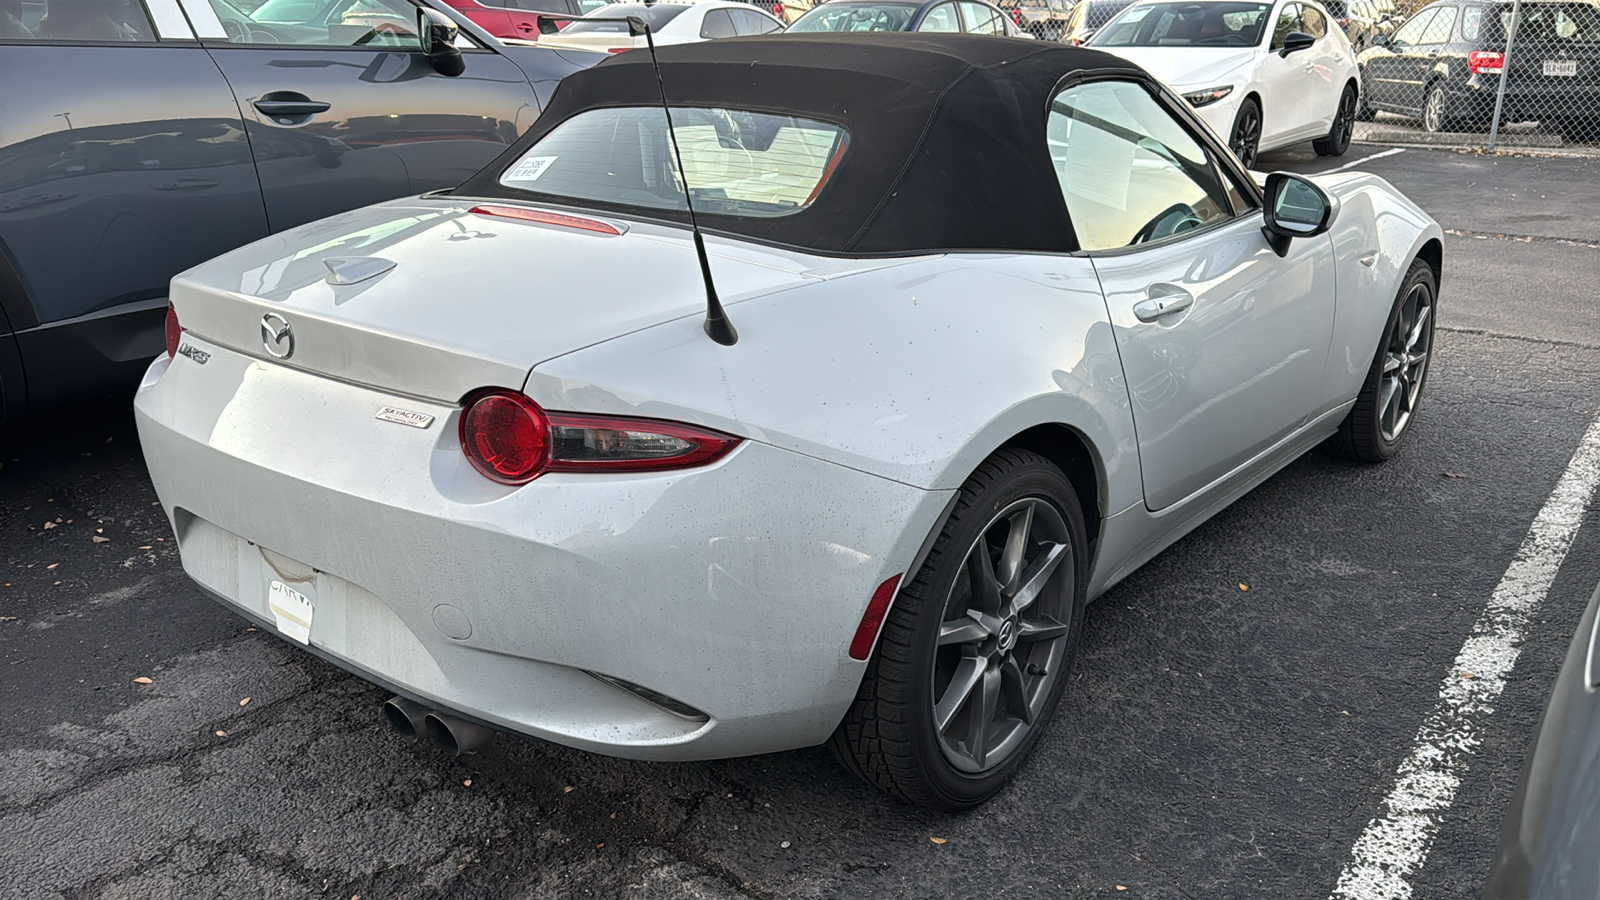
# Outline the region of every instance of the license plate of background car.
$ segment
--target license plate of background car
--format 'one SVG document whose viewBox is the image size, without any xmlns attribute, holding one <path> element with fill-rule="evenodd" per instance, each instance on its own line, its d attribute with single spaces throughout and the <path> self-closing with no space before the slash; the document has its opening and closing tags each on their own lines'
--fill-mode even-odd
<svg viewBox="0 0 1600 900">
<path fill-rule="evenodd" d="M 274 617 L 278 630 L 286 637 L 304 644 L 308 644 L 314 609 L 312 598 L 276 579 L 269 582 L 269 608 Z"/>
<path fill-rule="evenodd" d="M 1542 63 L 1544 76 L 1561 77 L 1575 77 L 1577 73 L 1577 60 L 1547 60 Z"/>
</svg>

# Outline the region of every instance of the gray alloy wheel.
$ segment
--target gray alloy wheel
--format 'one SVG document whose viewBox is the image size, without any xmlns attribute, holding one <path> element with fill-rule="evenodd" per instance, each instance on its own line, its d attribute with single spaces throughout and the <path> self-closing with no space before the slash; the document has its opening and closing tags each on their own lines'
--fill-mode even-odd
<svg viewBox="0 0 1600 900">
<path fill-rule="evenodd" d="M 1354 85 L 1347 85 L 1342 94 L 1328 136 L 1313 140 L 1313 149 L 1320 156 L 1342 156 L 1347 151 L 1352 139 L 1354 126 L 1360 103 L 1358 93 Z"/>
<path fill-rule="evenodd" d="M 1443 131 L 1446 123 L 1445 108 L 1446 97 L 1443 88 L 1436 83 L 1429 87 L 1425 98 L 1422 119 L 1423 129 L 1430 133 L 1437 133 Z"/>
<path fill-rule="evenodd" d="M 933 718 L 941 749 L 949 763 L 964 773 L 979 774 L 996 768 L 1020 747 L 1059 680 L 1070 626 L 1059 621 L 1074 594 L 1072 548 L 1064 517 L 1048 500 L 1026 496 L 994 514 L 967 551 L 961 569 L 945 599 L 933 680 Z"/>
<path fill-rule="evenodd" d="M 1326 443 L 1329 451 L 1338 456 L 1366 462 L 1379 462 L 1392 457 L 1410 428 L 1419 405 L 1431 361 L 1438 279 L 1426 260 L 1415 259 L 1402 282 L 1371 367 L 1355 403 L 1336 434 Z"/>
<path fill-rule="evenodd" d="M 1259 144 L 1262 132 L 1262 112 L 1258 103 L 1252 98 L 1247 98 L 1240 106 L 1228 144 L 1246 169 L 1254 169 L 1259 155 Z"/>
<path fill-rule="evenodd" d="M 1383 356 L 1379 395 L 1379 427 L 1383 439 L 1390 444 L 1397 443 L 1409 424 L 1418 403 L 1428 367 L 1433 336 L 1433 286 L 1420 280 L 1410 283 L 1388 332 Z"/>
<path fill-rule="evenodd" d="M 1055 709 L 1072 665 L 1086 597 L 1087 567 L 1086 532 L 1077 495 L 1061 470 L 1036 453 L 1005 447 L 984 462 L 959 490 L 954 509 L 935 539 L 924 564 L 894 600 L 852 706 L 829 741 L 829 749 L 849 771 L 868 783 L 917 804 L 953 811 L 971 808 L 998 793 L 1023 763 Z"/>
</svg>

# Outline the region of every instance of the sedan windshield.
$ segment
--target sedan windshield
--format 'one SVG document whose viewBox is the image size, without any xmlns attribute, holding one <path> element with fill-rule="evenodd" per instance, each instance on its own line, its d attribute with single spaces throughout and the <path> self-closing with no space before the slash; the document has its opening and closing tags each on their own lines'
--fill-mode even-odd
<svg viewBox="0 0 1600 900">
<path fill-rule="evenodd" d="M 843 3 L 833 2 L 817 6 L 788 27 L 787 32 L 896 32 L 907 31 L 918 6 L 908 3 Z"/>
<path fill-rule="evenodd" d="M 776 217 L 802 210 L 818 195 L 845 150 L 846 134 L 839 126 L 790 116 L 715 108 L 673 108 L 673 128 L 687 178 L 680 177 L 667 136 L 666 117 L 661 107 L 593 109 L 571 117 L 544 136 L 499 178 L 502 186 L 559 199 L 679 211 L 686 210 L 683 188 L 686 179 L 696 211 L 727 216 Z"/>
<path fill-rule="evenodd" d="M 1198 46 L 1252 46 L 1260 42 L 1271 7 L 1270 3 L 1233 2 L 1195 3 L 1175 2 L 1134 6 L 1103 29 L 1090 42 L 1091 46 L 1111 47 Z"/>
<path fill-rule="evenodd" d="M 630 17 L 641 19 L 655 32 L 689 8 L 681 4 L 614 4 L 594 9 L 590 17 L 621 20 Z M 562 34 L 597 33 L 626 33 L 629 25 L 624 21 L 574 21 L 562 30 Z"/>
</svg>

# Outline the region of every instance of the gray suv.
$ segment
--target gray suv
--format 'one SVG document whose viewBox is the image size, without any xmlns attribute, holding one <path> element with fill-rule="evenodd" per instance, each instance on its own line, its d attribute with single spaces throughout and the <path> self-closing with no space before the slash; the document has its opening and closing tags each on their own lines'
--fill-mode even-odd
<svg viewBox="0 0 1600 900">
<path fill-rule="evenodd" d="M 455 185 L 493 159 L 531 125 L 562 76 L 601 59 L 595 54 L 506 45 L 426 0 L 17 0 L 0 0 L 0 155 L 0 414 L 99 392 L 135 381 L 148 360 L 161 352 L 168 281 L 178 272 L 232 248 L 293 226 L 370 203 Z"/>
</svg>

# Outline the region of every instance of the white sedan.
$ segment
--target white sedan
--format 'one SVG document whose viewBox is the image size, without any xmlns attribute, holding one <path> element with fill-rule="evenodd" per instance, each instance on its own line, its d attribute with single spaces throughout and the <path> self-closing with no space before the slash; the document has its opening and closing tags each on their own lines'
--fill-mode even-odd
<svg viewBox="0 0 1600 900">
<path fill-rule="evenodd" d="M 1319 4 L 1310 0 L 1202 0 L 1198 2 L 1153 1 L 1134 4 L 1101 30 L 1088 44 L 1128 59 L 1170 85 L 1189 102 L 1249 168 L 1255 168 L 1258 153 L 1309 140 L 1319 155 L 1341 156 L 1349 145 L 1360 100 L 1359 72 L 1349 40 Z"/>
<path fill-rule="evenodd" d="M 770 34 L 784 29 L 785 23 L 762 8 L 748 3 L 725 0 L 659 0 L 646 4 L 614 3 L 592 11 L 582 19 L 572 21 L 559 31 L 543 36 L 538 44 L 542 47 L 616 53 L 647 46 L 644 35 L 630 35 L 627 17 L 640 19 L 650 27 L 655 45 L 660 46 L 739 36 Z"/>
<path fill-rule="evenodd" d="M 1395 454 L 1414 425 L 1428 371 L 1442 255 L 1440 226 L 1378 177 L 1268 175 L 1263 190 L 1171 90 L 1127 62 L 1080 48 L 983 36 L 817 33 L 662 47 L 659 84 L 647 53 L 623 53 L 565 79 L 543 114 L 508 153 L 456 189 L 380 204 L 280 233 L 188 271 L 172 282 L 167 354 L 152 364 L 134 402 L 142 446 L 188 573 L 212 597 L 283 637 L 393 691 L 390 722 L 459 752 L 496 728 L 608 754 L 673 761 L 761 753 L 828 743 L 854 774 L 903 798 L 949 810 L 974 806 L 1000 790 L 1038 740 L 1069 681 L 1086 603 L 1312 447 L 1373 463 Z"/>
</svg>

